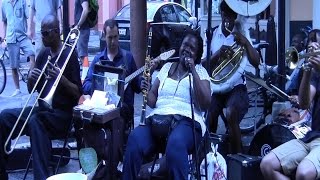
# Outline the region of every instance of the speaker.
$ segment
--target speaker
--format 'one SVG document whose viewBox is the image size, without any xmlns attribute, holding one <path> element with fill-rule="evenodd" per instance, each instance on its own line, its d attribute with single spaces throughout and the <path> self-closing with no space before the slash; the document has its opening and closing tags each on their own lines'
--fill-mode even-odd
<svg viewBox="0 0 320 180">
<path fill-rule="evenodd" d="M 252 156 L 239 153 L 237 154 L 231 154 L 227 155 L 227 168 L 228 166 L 227 174 L 228 180 L 251 180 L 256 179 L 263 180 L 263 177 L 260 168 L 260 163 L 262 158 L 259 156 Z"/>
</svg>

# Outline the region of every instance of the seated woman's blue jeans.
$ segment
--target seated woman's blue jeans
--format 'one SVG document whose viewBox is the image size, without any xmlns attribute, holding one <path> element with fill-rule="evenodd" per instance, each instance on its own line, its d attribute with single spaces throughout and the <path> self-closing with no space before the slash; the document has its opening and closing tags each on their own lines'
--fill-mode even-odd
<svg viewBox="0 0 320 180">
<path fill-rule="evenodd" d="M 185 117 L 178 121 L 176 125 L 168 137 L 167 142 L 165 153 L 166 153 L 166 160 L 168 169 L 169 179 L 178 179 L 180 180 L 187 179 L 189 171 L 188 154 L 192 153 L 194 149 L 193 126 L 193 121 L 189 118 Z M 136 127 L 130 134 L 127 143 L 125 154 L 123 172 L 123 180 L 133 180 L 137 179 L 138 174 L 143 163 L 144 157 L 149 157 L 154 154 L 159 146 L 156 142 L 156 140 L 152 134 L 150 125 Z M 198 146 L 201 138 L 201 127 L 199 123 L 195 121 L 195 132 L 196 142 Z"/>
</svg>

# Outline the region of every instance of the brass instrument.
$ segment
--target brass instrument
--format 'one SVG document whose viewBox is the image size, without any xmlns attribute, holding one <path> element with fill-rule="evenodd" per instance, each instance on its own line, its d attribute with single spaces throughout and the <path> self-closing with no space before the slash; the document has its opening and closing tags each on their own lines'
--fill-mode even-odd
<svg viewBox="0 0 320 180">
<path fill-rule="evenodd" d="M 309 53 L 301 54 L 300 55 L 295 47 L 290 47 L 286 50 L 285 54 L 285 58 L 286 62 L 288 65 L 290 69 L 295 69 L 297 66 L 299 60 L 301 59 L 308 58 L 313 56 L 320 55 L 320 50 L 316 50 L 312 48 L 311 48 Z M 303 68 L 309 65 L 306 59 L 302 65 Z"/>
<path fill-rule="evenodd" d="M 214 84 L 222 83 L 224 82 L 232 76 L 238 69 L 242 59 L 244 50 L 244 47 L 241 46 L 237 48 L 237 44 L 235 41 L 231 46 L 229 50 L 225 51 L 222 57 L 219 57 L 222 59 L 220 64 L 212 71 L 211 80 Z M 225 22 L 225 29 L 231 34 L 232 32 L 228 29 L 229 23 L 230 22 Z"/>
<path fill-rule="evenodd" d="M 40 97 L 48 82 L 48 79 L 46 79 L 41 89 L 38 93 L 38 95 L 28 114 L 26 119 L 17 137 L 12 144 L 12 145 L 8 151 L 7 148 L 8 145 L 11 140 L 12 136 L 15 131 L 20 120 L 32 96 L 32 95 L 36 90 L 36 88 L 41 79 L 43 75 L 46 76 L 45 72 L 51 59 L 51 55 L 50 57 L 49 55 L 47 61 L 43 67 L 38 79 L 37 80 L 31 92 L 30 91 L 30 95 L 20 113 L 15 123 L 13 128 L 10 133 L 4 145 L 4 150 L 6 154 L 8 154 L 12 153 L 27 123 L 38 100 L 42 101 L 47 107 L 51 108 L 52 106 L 52 102 L 53 96 L 61 78 L 66 67 L 73 52 L 79 37 L 80 33 L 79 29 L 73 28 L 75 29 L 71 29 L 67 37 L 66 38 L 64 43 L 54 64 L 56 65 L 60 58 L 63 51 L 66 47 L 67 46 L 71 47 L 70 53 L 68 55 L 62 67 L 60 67 L 60 71 L 49 92 L 46 96 L 45 98 L 40 98 Z"/>
</svg>

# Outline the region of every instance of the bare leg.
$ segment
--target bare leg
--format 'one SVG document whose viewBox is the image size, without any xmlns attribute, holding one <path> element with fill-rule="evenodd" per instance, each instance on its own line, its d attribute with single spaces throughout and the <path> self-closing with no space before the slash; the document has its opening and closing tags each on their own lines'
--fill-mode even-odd
<svg viewBox="0 0 320 180">
<path fill-rule="evenodd" d="M 16 89 L 20 89 L 19 80 L 19 75 L 17 69 L 12 69 L 12 73 L 14 84 Z"/>
<path fill-rule="evenodd" d="M 29 67 L 30 70 L 34 68 L 35 64 L 35 56 L 29 56 L 30 62 L 30 69 Z"/>
<path fill-rule="evenodd" d="M 304 159 L 298 166 L 296 174 L 296 180 L 312 180 L 316 179 L 317 173 L 316 169 L 314 165 L 310 160 L 306 159 Z"/>
<path fill-rule="evenodd" d="M 261 171 L 263 175 L 266 180 L 289 180 L 291 179 L 283 174 L 282 173 L 281 165 L 279 160 L 273 152 L 271 152 L 265 156 L 262 160 L 260 166 Z"/>
</svg>

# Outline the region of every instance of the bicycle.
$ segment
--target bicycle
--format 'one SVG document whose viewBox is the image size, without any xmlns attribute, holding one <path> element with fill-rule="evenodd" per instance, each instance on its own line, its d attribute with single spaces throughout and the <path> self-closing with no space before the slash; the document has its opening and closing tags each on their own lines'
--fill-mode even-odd
<svg viewBox="0 0 320 180">
<path fill-rule="evenodd" d="M 11 70 L 11 68 L 6 68 L 6 65 L 9 65 L 9 56 L 7 47 L 3 48 L 0 48 L 0 94 L 4 91 L 7 81 L 7 70 Z M 18 70 L 19 76 L 23 82 L 27 83 L 27 79 L 29 68 L 27 67 L 19 67 Z M 5 40 L 0 37 L 0 41 L 1 43 Z M 24 54 L 21 50 L 19 54 L 23 56 Z"/>
</svg>

